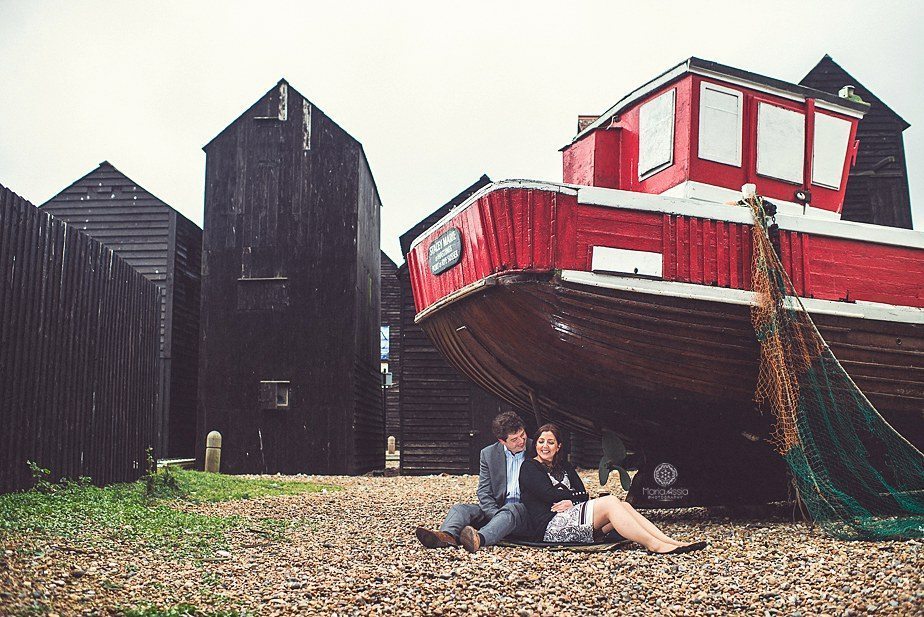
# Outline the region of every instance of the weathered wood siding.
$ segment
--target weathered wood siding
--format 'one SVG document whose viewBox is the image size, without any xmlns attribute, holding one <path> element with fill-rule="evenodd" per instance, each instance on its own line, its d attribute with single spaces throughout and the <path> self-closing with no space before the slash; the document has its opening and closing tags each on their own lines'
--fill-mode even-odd
<svg viewBox="0 0 924 617">
<path fill-rule="evenodd" d="M 509 410 L 511 406 L 483 390 L 453 368 L 436 348 L 422 329 L 414 323 L 415 309 L 406 263 L 397 270 L 401 293 L 401 303 L 399 397 L 400 416 L 401 474 L 417 475 L 439 473 L 478 473 L 478 453 L 485 446 L 495 441 L 489 426 L 497 414 Z M 400 237 L 402 252 L 406 256 L 415 238 L 470 195 L 491 181 L 483 175 L 478 181 L 424 219 Z M 525 421 L 530 422 L 528 413 L 520 412 Z"/>
<path fill-rule="evenodd" d="M 160 298 L 157 287 L 111 250 L 0 186 L 0 405 L 0 492 L 26 488 L 32 483 L 26 461 L 31 460 L 52 471 L 55 478 L 89 476 L 98 484 L 137 479 L 145 469 L 145 449 L 154 445 L 157 396 L 158 317 Z"/>
<path fill-rule="evenodd" d="M 160 376 L 157 457 L 189 457 L 194 451 L 196 402 L 197 390 L 199 285 L 201 254 L 201 229 L 106 161 L 98 167 L 69 186 L 40 207 L 44 210 L 75 227 L 108 247 L 157 286 L 161 292 L 159 372 Z"/>
<path fill-rule="evenodd" d="M 283 80 L 207 145 L 203 250 L 198 443 L 213 429 L 223 434 L 222 466 L 227 472 L 357 473 L 384 466 L 382 399 L 378 366 L 379 314 L 379 198 L 360 144 Z M 272 381 L 289 382 L 288 404 L 279 407 L 265 396 Z"/>
<path fill-rule="evenodd" d="M 854 85 L 856 94 L 871 105 L 869 111 L 859 123 L 857 137 L 860 143 L 856 164 L 850 171 L 841 219 L 912 229 L 912 224 L 907 169 L 902 133 L 909 125 L 877 97 L 826 55 L 799 83 L 816 89 L 835 94 L 846 85 Z"/>
<path fill-rule="evenodd" d="M 170 390 L 168 414 L 167 455 L 171 457 L 193 457 L 196 450 L 196 422 L 198 387 L 199 314 L 200 306 L 202 233 L 199 227 L 178 213 L 172 212 L 171 217 L 173 244 L 172 248 L 173 266 L 167 287 L 172 307 L 172 317 L 169 352 L 170 370 Z"/>
<path fill-rule="evenodd" d="M 389 326 L 389 347 L 388 368 L 393 376 L 393 385 L 384 390 L 386 419 L 385 436 L 394 436 L 400 449 L 400 393 L 401 339 L 401 289 L 398 277 L 398 266 L 382 251 L 381 256 L 381 326 Z"/>
</svg>

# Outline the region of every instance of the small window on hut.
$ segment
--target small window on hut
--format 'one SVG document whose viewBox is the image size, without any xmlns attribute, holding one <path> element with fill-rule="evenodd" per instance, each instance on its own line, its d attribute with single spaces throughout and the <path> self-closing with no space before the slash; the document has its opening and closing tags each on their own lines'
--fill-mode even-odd
<svg viewBox="0 0 924 617">
<path fill-rule="evenodd" d="M 639 114 L 639 157 L 638 161 L 639 181 L 671 165 L 673 157 L 675 94 L 676 90 L 672 89 L 641 106 Z"/>
<path fill-rule="evenodd" d="M 763 175 L 795 183 L 802 183 L 803 179 L 805 140 L 805 116 L 801 113 L 760 102 L 758 109 L 757 136 L 757 173 Z"/>
<path fill-rule="evenodd" d="M 289 306 L 289 299 L 287 283 L 287 278 L 283 277 L 257 278 L 245 278 L 238 279 L 237 296 L 237 309 L 241 311 L 274 310 L 283 309 Z"/>
<path fill-rule="evenodd" d="M 699 158 L 735 166 L 741 166 L 742 134 L 742 106 L 743 92 L 704 82 L 701 85 L 698 150 Z"/>
<path fill-rule="evenodd" d="M 813 145 L 812 183 L 818 185 L 836 189 L 840 188 L 846 157 L 851 127 L 851 122 L 839 118 L 815 112 L 815 121 Z"/>
<path fill-rule="evenodd" d="M 260 381 L 259 400 L 261 410 L 275 410 L 288 408 L 290 404 L 290 381 L 273 381 Z"/>
</svg>

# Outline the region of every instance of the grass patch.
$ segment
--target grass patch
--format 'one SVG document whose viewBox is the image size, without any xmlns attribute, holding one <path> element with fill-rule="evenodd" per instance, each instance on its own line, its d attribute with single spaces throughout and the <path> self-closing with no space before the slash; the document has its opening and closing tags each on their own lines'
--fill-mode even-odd
<svg viewBox="0 0 924 617">
<path fill-rule="evenodd" d="M 278 479 L 252 479 L 235 476 L 184 470 L 172 471 L 182 495 L 188 500 L 200 502 L 211 502 L 279 495 L 290 495 L 315 492 L 323 490 L 338 490 L 340 487 L 326 486 L 307 482 L 289 481 Z"/>
<path fill-rule="evenodd" d="M 151 549 L 159 549 L 176 556 L 203 557 L 227 546 L 224 532 L 254 525 L 238 516 L 209 516 L 180 510 L 171 506 L 184 501 L 209 502 L 273 495 L 297 494 L 334 488 L 310 483 L 279 480 L 252 479 L 182 470 L 160 471 L 153 479 L 146 478 L 133 483 L 116 484 L 101 488 L 84 483 L 66 482 L 26 492 L 0 495 L 0 539 L 15 534 L 61 537 L 78 546 L 96 547 L 128 544 Z M 258 521 L 272 539 L 280 539 L 290 522 L 276 519 Z"/>
</svg>

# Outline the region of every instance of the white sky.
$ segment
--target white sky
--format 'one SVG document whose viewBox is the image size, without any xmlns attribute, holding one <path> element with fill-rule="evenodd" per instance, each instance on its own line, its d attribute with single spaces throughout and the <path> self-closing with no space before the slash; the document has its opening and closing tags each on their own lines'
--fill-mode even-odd
<svg viewBox="0 0 924 617">
<path fill-rule="evenodd" d="M 494 180 L 514 177 L 561 180 L 560 147 L 571 140 L 579 113 L 601 113 L 627 92 L 691 55 L 798 83 L 826 52 L 913 126 L 904 133 L 916 229 L 924 227 L 924 180 L 918 172 L 924 162 L 924 2 L 741 2 L 403 2 L 316 2 L 72 1 L 0 0 L 0 182 L 39 205 L 105 160 L 201 226 L 205 155 L 200 148 L 283 77 L 363 144 L 383 199 L 382 248 L 400 263 L 397 237 L 485 172 Z"/>
</svg>

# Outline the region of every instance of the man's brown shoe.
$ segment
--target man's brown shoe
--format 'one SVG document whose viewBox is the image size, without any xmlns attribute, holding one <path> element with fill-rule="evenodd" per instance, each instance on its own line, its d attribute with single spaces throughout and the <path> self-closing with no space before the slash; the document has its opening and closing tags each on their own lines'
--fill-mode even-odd
<svg viewBox="0 0 924 617">
<path fill-rule="evenodd" d="M 481 536 L 479 534 L 477 530 L 470 526 L 465 526 L 460 533 L 460 542 L 468 553 L 476 553 L 481 548 L 482 544 Z"/>
<path fill-rule="evenodd" d="M 415 530 L 415 534 L 418 540 L 427 548 L 442 548 L 450 546 L 458 546 L 458 541 L 449 533 L 441 531 L 435 531 L 418 526 Z"/>
</svg>

